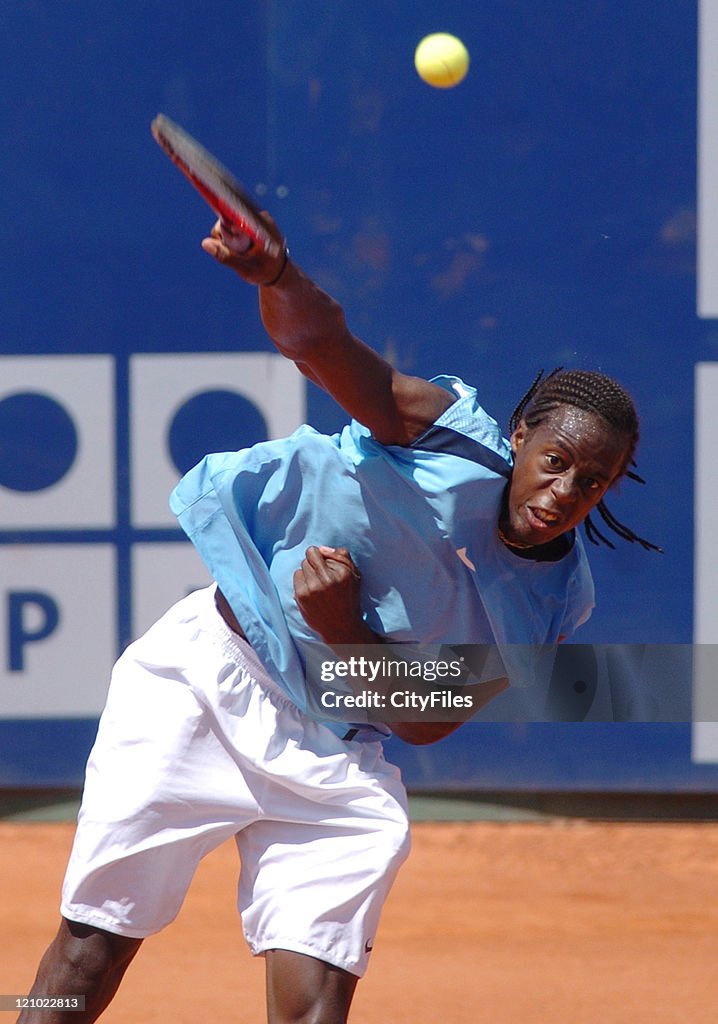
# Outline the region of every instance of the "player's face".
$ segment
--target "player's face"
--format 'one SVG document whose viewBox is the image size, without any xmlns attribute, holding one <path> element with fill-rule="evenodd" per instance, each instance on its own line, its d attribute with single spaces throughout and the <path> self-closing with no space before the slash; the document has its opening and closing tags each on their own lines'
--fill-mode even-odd
<svg viewBox="0 0 718 1024">
<path fill-rule="evenodd" d="M 627 452 L 626 440 L 609 426 L 600 416 L 569 406 L 561 406 L 537 427 L 529 430 L 522 421 L 510 439 L 514 455 L 514 469 L 508 495 L 506 518 L 502 525 L 504 536 L 513 543 L 535 546 L 548 543 L 581 523 L 623 471 Z"/>
</svg>

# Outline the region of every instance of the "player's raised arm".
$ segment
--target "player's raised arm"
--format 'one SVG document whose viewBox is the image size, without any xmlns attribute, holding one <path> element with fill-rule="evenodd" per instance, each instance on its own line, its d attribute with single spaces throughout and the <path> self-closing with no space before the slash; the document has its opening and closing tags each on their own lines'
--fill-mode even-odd
<svg viewBox="0 0 718 1024">
<path fill-rule="evenodd" d="M 367 426 L 378 440 L 386 444 L 408 444 L 420 434 L 452 403 L 452 397 L 446 390 L 425 380 L 400 373 L 377 353 L 352 334 L 347 325 L 342 307 L 290 259 L 283 243 L 280 254 L 271 255 L 256 246 L 247 247 L 244 237 L 239 242 L 217 222 L 210 236 L 201 243 L 206 252 L 235 271 L 242 279 L 259 286 L 260 311 L 265 329 L 280 352 L 294 361 L 302 373 L 329 393 L 351 416 Z M 266 219 L 269 225 L 281 237 L 271 217 Z"/>
</svg>

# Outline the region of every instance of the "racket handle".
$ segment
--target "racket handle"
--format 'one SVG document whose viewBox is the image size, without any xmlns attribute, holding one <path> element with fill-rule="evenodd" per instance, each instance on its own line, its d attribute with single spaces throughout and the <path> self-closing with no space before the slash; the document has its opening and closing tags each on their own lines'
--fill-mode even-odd
<svg viewBox="0 0 718 1024">
<path fill-rule="evenodd" d="M 246 234 L 241 232 L 225 221 L 221 221 L 220 226 L 223 241 L 233 254 L 237 255 L 241 255 L 249 250 L 252 244 L 252 239 Z"/>
</svg>

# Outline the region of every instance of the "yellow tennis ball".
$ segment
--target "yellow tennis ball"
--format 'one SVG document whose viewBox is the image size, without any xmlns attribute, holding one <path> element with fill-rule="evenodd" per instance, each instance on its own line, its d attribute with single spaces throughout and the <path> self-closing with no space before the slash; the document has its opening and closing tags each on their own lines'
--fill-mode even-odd
<svg viewBox="0 0 718 1024">
<path fill-rule="evenodd" d="M 463 42 L 455 36 L 447 33 L 433 33 L 423 38 L 416 48 L 414 62 L 417 73 L 427 83 L 438 88 L 452 88 L 463 80 L 468 72 L 470 59 L 469 54 Z"/>
</svg>

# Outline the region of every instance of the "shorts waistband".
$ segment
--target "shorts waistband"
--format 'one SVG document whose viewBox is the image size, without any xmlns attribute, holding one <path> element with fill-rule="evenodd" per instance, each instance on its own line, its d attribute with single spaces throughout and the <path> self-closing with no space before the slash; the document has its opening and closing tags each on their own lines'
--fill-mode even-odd
<svg viewBox="0 0 718 1024">
<path fill-rule="evenodd" d="M 194 596 L 200 599 L 200 622 L 203 629 L 214 638 L 230 661 L 240 667 L 248 669 L 265 691 L 271 694 L 273 699 L 287 706 L 296 707 L 296 705 L 281 687 L 271 678 L 262 662 L 244 634 L 234 630 L 220 610 L 216 597 L 217 586 L 213 584 Z"/>
<path fill-rule="evenodd" d="M 219 641 L 230 658 L 237 664 L 248 667 L 266 691 L 270 692 L 277 701 L 301 711 L 286 693 L 269 675 L 244 633 L 225 596 L 217 585 L 207 588 L 214 608 L 207 608 L 206 627 Z M 361 734 L 363 741 L 386 738 L 386 733 L 371 726 L 347 726 L 336 721 L 323 723 L 342 740 L 351 741 Z"/>
</svg>

